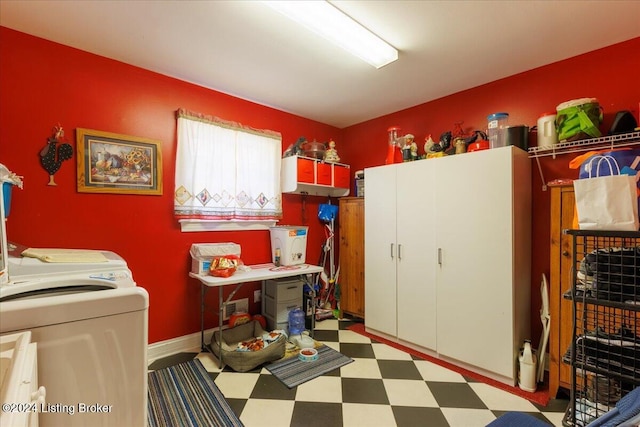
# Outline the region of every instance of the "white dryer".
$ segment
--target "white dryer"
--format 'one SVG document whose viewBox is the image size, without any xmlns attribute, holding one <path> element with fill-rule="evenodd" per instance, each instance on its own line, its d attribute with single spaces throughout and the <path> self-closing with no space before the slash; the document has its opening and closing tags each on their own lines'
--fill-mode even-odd
<svg viewBox="0 0 640 427">
<path fill-rule="evenodd" d="M 103 262 L 93 263 L 79 262 L 51 263 L 9 254 L 6 259 L 9 281 L 0 285 L 0 335 L 31 331 L 31 342 L 37 343 L 37 382 L 46 388 L 46 401 L 41 407 L 39 418 L 40 426 L 143 426 L 147 424 L 147 388 L 148 294 L 146 290 L 137 286 L 125 261 L 114 252 L 98 251 L 107 260 Z"/>
</svg>

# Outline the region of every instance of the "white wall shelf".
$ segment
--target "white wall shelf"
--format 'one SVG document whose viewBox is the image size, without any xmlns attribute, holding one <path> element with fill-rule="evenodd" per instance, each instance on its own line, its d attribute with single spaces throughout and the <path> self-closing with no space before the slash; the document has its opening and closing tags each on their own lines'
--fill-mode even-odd
<svg viewBox="0 0 640 427">
<path fill-rule="evenodd" d="M 594 150 L 613 149 L 631 146 L 640 146 L 640 131 L 636 131 L 628 133 L 575 141 L 560 142 L 551 146 L 531 147 L 527 150 L 530 158 L 535 158 L 543 185 L 542 186 L 543 191 L 547 191 L 547 186 L 541 166 L 539 158 L 551 156 L 554 160 L 557 155 L 585 152 Z"/>
<path fill-rule="evenodd" d="M 300 156 L 291 156 L 282 159 L 282 193 L 289 193 L 319 196 L 337 197 L 348 196 L 350 189 L 350 180 L 351 178 L 349 165 L 338 163 L 330 163 L 317 159 Z"/>
</svg>

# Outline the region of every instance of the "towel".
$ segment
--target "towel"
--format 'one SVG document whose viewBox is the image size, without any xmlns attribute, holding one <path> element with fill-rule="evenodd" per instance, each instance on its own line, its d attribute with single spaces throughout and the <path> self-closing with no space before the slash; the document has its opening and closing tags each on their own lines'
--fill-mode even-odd
<svg viewBox="0 0 640 427">
<path fill-rule="evenodd" d="M 21 253 L 22 256 L 36 258 L 44 262 L 55 263 L 96 263 L 107 262 L 108 260 L 101 251 L 94 250 L 72 249 L 46 248 L 28 248 Z"/>
</svg>

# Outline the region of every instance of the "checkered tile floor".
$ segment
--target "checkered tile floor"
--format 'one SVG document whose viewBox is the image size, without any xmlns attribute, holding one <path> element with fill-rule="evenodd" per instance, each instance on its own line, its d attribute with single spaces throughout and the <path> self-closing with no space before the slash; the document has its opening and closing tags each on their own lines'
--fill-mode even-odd
<svg viewBox="0 0 640 427">
<path fill-rule="evenodd" d="M 170 366 L 195 357 L 199 358 L 246 427 L 275 427 L 286 426 L 325 427 L 396 426 L 463 427 L 484 426 L 507 411 L 526 412 L 554 426 L 560 426 L 568 400 L 553 400 L 544 408 L 525 399 L 469 378 L 430 362 L 418 359 L 393 347 L 377 342 L 347 329 L 351 322 L 329 319 L 317 323 L 314 338 L 354 359 L 352 363 L 290 390 L 263 368 L 244 373 L 236 373 L 227 367 L 221 372 L 216 361 L 210 353 L 181 353 L 155 361 L 148 368 L 152 370 Z"/>
</svg>

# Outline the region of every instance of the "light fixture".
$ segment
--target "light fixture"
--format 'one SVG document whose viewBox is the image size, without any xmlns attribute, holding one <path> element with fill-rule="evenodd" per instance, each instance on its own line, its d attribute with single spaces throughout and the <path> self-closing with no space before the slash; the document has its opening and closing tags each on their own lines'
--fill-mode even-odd
<svg viewBox="0 0 640 427">
<path fill-rule="evenodd" d="M 284 15 L 306 27 L 377 68 L 380 68 L 398 59 L 398 51 L 394 48 L 327 1 L 299 1 L 282 1 L 267 1 L 263 2 Z"/>
</svg>

